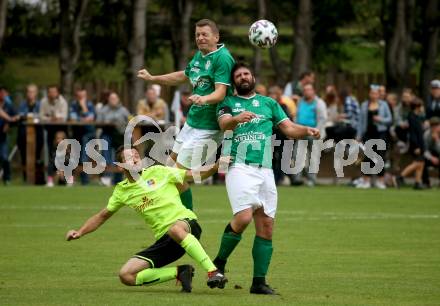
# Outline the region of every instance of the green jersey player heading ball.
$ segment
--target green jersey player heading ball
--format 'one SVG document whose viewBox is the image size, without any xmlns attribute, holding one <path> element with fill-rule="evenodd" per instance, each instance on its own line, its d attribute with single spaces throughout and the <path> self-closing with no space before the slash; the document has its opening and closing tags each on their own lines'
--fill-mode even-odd
<svg viewBox="0 0 440 306">
<path fill-rule="evenodd" d="M 226 96 L 232 93 L 231 86 L 231 70 L 234 64 L 234 59 L 224 44 L 219 44 L 219 31 L 216 23 L 208 19 L 202 19 L 195 24 L 195 40 L 198 50 L 184 70 L 162 75 L 151 75 L 145 68 L 139 71 L 137 76 L 148 82 L 171 86 L 175 86 L 189 81 L 193 87 L 192 95 L 188 99 L 193 103 L 187 116 L 187 121 L 178 135 L 174 144 L 171 156 L 179 168 L 193 169 L 197 168 L 216 153 L 217 148 L 221 141 L 221 135 L 216 117 L 216 104 L 223 101 Z M 188 185 L 180 187 L 182 202 L 187 207 L 192 209 L 192 197 Z M 203 154 L 206 146 L 207 153 Z"/>
<path fill-rule="evenodd" d="M 233 162 L 226 175 L 226 187 L 233 214 L 232 220 L 227 225 L 222 235 L 220 247 L 214 263 L 223 273 L 227 260 L 240 241 L 242 234 L 253 218 L 254 220 L 256 231 L 252 252 L 254 263 L 253 282 L 249 292 L 256 294 L 274 294 L 274 290 L 267 284 L 265 279 L 269 266 L 272 254 L 272 230 L 277 207 L 277 193 L 272 168 L 272 151 L 271 138 L 274 127 L 278 127 L 287 137 L 296 139 L 306 136 L 319 137 L 319 129 L 298 125 L 289 120 L 279 104 L 274 99 L 254 93 L 255 79 L 250 68 L 244 64 L 236 64 L 232 71 L 232 78 L 234 86 L 237 92 L 237 96 L 228 97 L 218 105 L 218 121 L 222 130 L 233 130 L 230 151 Z"/>
</svg>

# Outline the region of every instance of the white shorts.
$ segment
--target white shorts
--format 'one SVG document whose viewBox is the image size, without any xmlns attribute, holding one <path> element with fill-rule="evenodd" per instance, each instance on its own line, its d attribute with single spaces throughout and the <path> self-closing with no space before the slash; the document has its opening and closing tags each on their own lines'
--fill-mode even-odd
<svg viewBox="0 0 440 306">
<path fill-rule="evenodd" d="M 277 191 L 272 169 L 264 168 L 260 168 L 243 164 L 236 164 L 230 167 L 226 175 L 226 183 L 227 191 L 232 210 L 234 215 L 239 212 L 249 208 L 255 210 L 261 207 L 263 207 L 265 214 L 271 218 L 275 217 L 277 206 Z"/>
<path fill-rule="evenodd" d="M 198 168 L 206 162 L 209 158 L 214 157 L 213 162 L 215 162 L 215 155 L 222 140 L 222 133 L 218 130 L 206 130 L 193 128 L 185 123 L 183 127 L 177 136 L 172 151 L 178 155 L 177 160 L 178 163 L 189 169 L 194 169 Z"/>
</svg>

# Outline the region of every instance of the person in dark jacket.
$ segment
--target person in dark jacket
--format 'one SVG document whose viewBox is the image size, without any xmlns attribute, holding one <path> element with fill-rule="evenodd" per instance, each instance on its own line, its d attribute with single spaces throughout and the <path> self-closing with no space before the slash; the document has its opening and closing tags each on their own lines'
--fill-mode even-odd
<svg viewBox="0 0 440 306">
<path fill-rule="evenodd" d="M 400 187 L 404 182 L 404 178 L 408 176 L 413 173 L 415 173 L 415 182 L 414 189 L 424 189 L 422 182 L 422 177 L 424 165 L 424 150 L 425 148 L 423 136 L 423 101 L 417 98 L 415 98 L 411 103 L 411 110 L 408 116 L 408 121 L 409 129 L 408 127 L 409 139 L 409 151 L 413 158 L 413 161 L 408 165 L 405 168 L 395 180 L 397 187 Z"/>
</svg>

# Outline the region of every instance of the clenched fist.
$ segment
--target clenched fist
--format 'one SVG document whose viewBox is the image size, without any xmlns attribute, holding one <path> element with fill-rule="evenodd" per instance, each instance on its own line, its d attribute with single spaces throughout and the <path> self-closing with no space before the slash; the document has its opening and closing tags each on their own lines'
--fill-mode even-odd
<svg viewBox="0 0 440 306">
<path fill-rule="evenodd" d="M 139 70 L 137 76 L 138 77 L 145 80 L 146 81 L 151 81 L 152 79 L 152 75 L 145 69 L 141 69 L 143 70 Z"/>
<path fill-rule="evenodd" d="M 72 240 L 79 239 L 81 236 L 79 232 L 75 230 L 70 230 L 66 235 L 66 240 L 68 241 Z"/>
</svg>

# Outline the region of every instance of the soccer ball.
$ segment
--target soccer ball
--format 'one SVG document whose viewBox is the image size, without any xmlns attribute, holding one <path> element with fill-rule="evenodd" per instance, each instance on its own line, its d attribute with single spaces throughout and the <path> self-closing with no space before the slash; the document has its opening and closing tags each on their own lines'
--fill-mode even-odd
<svg viewBox="0 0 440 306">
<path fill-rule="evenodd" d="M 257 47 L 264 48 L 271 48 L 276 44 L 278 36 L 278 32 L 276 28 L 273 23 L 267 20 L 258 20 L 252 24 L 249 30 L 248 37 L 249 35 L 249 40 L 251 44 Z"/>
</svg>

